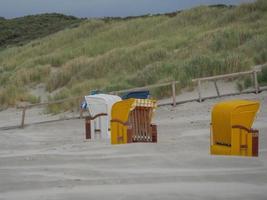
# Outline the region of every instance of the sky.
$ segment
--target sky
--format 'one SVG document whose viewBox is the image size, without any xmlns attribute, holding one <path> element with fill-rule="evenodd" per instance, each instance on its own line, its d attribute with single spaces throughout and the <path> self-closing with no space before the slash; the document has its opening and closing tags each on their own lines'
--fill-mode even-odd
<svg viewBox="0 0 267 200">
<path fill-rule="evenodd" d="M 97 18 L 97 17 L 118 16 L 122 17 L 129 16 L 134 16 L 146 14 L 150 14 L 172 12 L 177 10 L 181 10 L 191 8 L 199 5 L 222 4 L 228 4 L 237 5 L 241 3 L 250 2 L 254 0 L 0 0 L 0 16 L 7 18 L 11 18 L 34 14 L 47 13 L 55 12 L 69 15 L 73 15 L 78 17 Z"/>
</svg>

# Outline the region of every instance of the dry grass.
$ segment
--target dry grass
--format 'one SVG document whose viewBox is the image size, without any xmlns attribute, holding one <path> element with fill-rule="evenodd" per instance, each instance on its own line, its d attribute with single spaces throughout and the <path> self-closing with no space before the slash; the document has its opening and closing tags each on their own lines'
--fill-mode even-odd
<svg viewBox="0 0 267 200">
<path fill-rule="evenodd" d="M 52 99 L 58 99 L 76 95 L 83 95 L 96 88 L 108 91 L 145 85 L 173 79 L 180 80 L 185 86 L 191 78 L 196 77 L 233 72 L 247 69 L 252 65 L 267 62 L 267 3 L 263 0 L 259 0 L 251 4 L 245 4 L 238 7 L 207 7 L 203 6 L 179 13 L 175 17 L 161 16 L 156 16 L 124 20 L 88 20 L 82 23 L 79 27 L 59 32 L 42 39 L 36 40 L 22 47 L 10 48 L 0 52 L 0 63 L 1 103 L 11 105 L 20 99 L 20 95 L 8 95 L 8 87 L 14 85 L 16 93 L 23 94 L 28 92 L 24 89 L 27 84 L 32 86 L 45 82 L 48 92 L 59 91 Z M 157 92 L 156 96 L 164 95 Z"/>
</svg>

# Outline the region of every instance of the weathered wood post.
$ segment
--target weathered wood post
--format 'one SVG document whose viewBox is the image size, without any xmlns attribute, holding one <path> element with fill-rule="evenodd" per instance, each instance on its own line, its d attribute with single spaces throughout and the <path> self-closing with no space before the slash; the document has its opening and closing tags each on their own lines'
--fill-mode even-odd
<svg viewBox="0 0 267 200">
<path fill-rule="evenodd" d="M 24 128 L 25 123 L 25 119 L 26 111 L 27 107 L 25 106 L 24 105 L 22 112 L 22 117 L 21 124 L 21 128 Z"/>
<path fill-rule="evenodd" d="M 85 116 L 85 139 L 91 139 L 92 135 L 91 137 L 91 117 L 87 116 L 86 118 Z"/>
<path fill-rule="evenodd" d="M 254 81 L 255 93 L 258 94 L 259 92 L 259 87 L 257 75 L 257 71 L 255 69 L 253 72 Z"/>
<path fill-rule="evenodd" d="M 214 79 L 214 84 L 217 94 L 218 97 L 220 97 L 220 94 L 219 89 L 217 83 L 216 79 L 215 81 Z"/>
<path fill-rule="evenodd" d="M 202 80 L 198 79 L 198 92 L 199 98 L 199 102 L 202 102 L 201 89 L 201 81 Z"/>
<path fill-rule="evenodd" d="M 176 105 L 176 87 L 175 86 L 176 82 L 174 80 L 172 83 L 172 95 L 173 103 L 173 107 L 177 106 Z"/>
</svg>

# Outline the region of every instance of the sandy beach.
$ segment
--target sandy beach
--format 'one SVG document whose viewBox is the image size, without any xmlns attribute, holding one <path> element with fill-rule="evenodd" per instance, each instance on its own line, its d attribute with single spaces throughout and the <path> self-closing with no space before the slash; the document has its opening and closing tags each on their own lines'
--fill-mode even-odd
<svg viewBox="0 0 267 200">
<path fill-rule="evenodd" d="M 235 199 L 249 200 L 254 199 L 267 200 L 267 92 L 263 92 L 259 95 L 251 94 L 207 100 L 202 103 L 194 102 L 179 105 L 175 108 L 169 106 L 159 107 L 156 112 L 154 121 L 158 126 L 159 137 L 157 144 L 138 144 L 118 145 L 112 146 L 108 141 L 84 141 L 84 120 L 71 120 L 28 126 L 24 129 L 0 130 L 0 200 L 22 200 L 51 199 L 55 200 L 78 199 L 106 199 L 110 200 L 125 199 L 145 199 L 174 199 L 191 200 Z M 214 104 L 225 99 L 242 99 L 260 100 L 261 104 L 261 109 L 257 116 L 253 127 L 260 130 L 260 150 L 258 158 L 215 156 L 209 155 L 209 134 L 210 113 Z"/>
</svg>

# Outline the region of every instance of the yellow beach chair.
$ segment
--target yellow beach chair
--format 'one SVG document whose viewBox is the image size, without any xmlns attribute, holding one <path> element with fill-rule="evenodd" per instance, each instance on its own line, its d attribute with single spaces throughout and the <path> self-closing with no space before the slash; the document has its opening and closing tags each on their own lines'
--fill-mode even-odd
<svg viewBox="0 0 267 200">
<path fill-rule="evenodd" d="M 116 103 L 112 106 L 111 117 L 111 144 L 123 144 L 135 142 L 157 142 L 157 126 L 151 123 L 152 117 L 156 107 L 156 101 L 149 99 L 129 99 L 121 101 Z"/>
<path fill-rule="evenodd" d="M 258 131 L 251 128 L 255 118 L 256 114 L 259 109 L 259 102 L 254 101 L 240 100 L 232 100 L 219 103 L 214 106 L 212 111 L 211 134 L 211 146 L 210 148 L 211 154 L 218 155 L 224 155 L 247 156 L 258 156 Z"/>
</svg>

